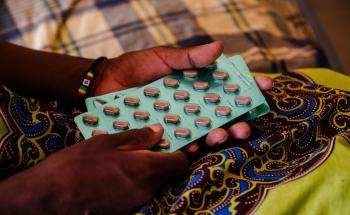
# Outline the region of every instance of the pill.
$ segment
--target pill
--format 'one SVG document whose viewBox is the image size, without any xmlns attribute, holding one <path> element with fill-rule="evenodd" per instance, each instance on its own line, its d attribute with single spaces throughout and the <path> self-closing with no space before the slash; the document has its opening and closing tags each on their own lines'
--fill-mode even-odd
<svg viewBox="0 0 350 215">
<path fill-rule="evenodd" d="M 164 120 L 166 123 L 177 124 L 180 122 L 180 117 L 178 115 L 174 114 L 167 114 L 164 116 Z"/>
<path fill-rule="evenodd" d="M 164 110 L 162 111 L 168 110 L 170 105 L 169 106 L 169 102 L 165 101 L 163 101 L 159 100 L 159 101 L 154 102 L 154 109 L 159 110 Z"/>
<path fill-rule="evenodd" d="M 227 80 L 228 76 L 228 74 L 226 72 L 216 71 L 212 73 L 212 77 L 217 80 Z"/>
<path fill-rule="evenodd" d="M 108 115 L 109 116 L 118 116 L 119 114 L 119 108 L 118 108 L 114 106 L 105 106 L 103 109 L 104 114 Z"/>
<path fill-rule="evenodd" d="M 97 107 L 101 106 L 107 102 L 104 101 L 99 99 L 95 99 L 93 103 L 95 107 Z"/>
<path fill-rule="evenodd" d="M 174 132 L 175 137 L 186 138 L 190 137 L 191 133 L 191 131 L 189 129 L 185 128 L 176 128 Z"/>
<path fill-rule="evenodd" d="M 164 149 L 168 149 L 170 146 L 170 141 L 166 140 L 162 140 L 158 145 L 160 148 Z"/>
<path fill-rule="evenodd" d="M 140 120 L 148 120 L 149 118 L 149 113 L 144 111 L 135 111 L 133 115 L 135 119 Z"/>
<path fill-rule="evenodd" d="M 125 97 L 124 100 L 124 104 L 130 106 L 138 106 L 140 102 L 140 100 L 138 98 L 134 97 Z"/>
<path fill-rule="evenodd" d="M 175 79 L 169 78 L 164 78 L 163 83 L 166 87 L 168 87 L 177 88 L 179 85 L 179 81 Z"/>
<path fill-rule="evenodd" d="M 215 114 L 218 116 L 229 116 L 231 113 L 231 108 L 227 106 L 217 106 L 215 109 Z"/>
<path fill-rule="evenodd" d="M 186 104 L 184 107 L 185 114 L 186 113 L 192 113 L 196 114 L 200 112 L 200 108 L 199 105 L 195 104 Z"/>
<path fill-rule="evenodd" d="M 88 125 L 92 125 L 94 126 L 98 124 L 99 120 L 100 119 L 96 116 L 90 115 L 84 115 L 83 118 L 83 122 Z"/>
<path fill-rule="evenodd" d="M 196 70 L 184 70 L 183 73 L 184 77 L 192 78 L 196 78 L 198 75 L 198 71 Z"/>
<path fill-rule="evenodd" d="M 255 108 L 254 108 L 248 112 L 251 114 L 256 114 L 257 113 L 257 109 Z"/>
<path fill-rule="evenodd" d="M 207 65 L 204 67 L 206 69 L 213 70 L 217 68 L 217 64 L 215 61 L 214 63 Z"/>
<path fill-rule="evenodd" d="M 234 93 L 238 91 L 240 87 L 238 86 L 240 85 L 234 84 L 224 84 L 223 88 L 224 90 L 224 92 L 230 93 Z"/>
<path fill-rule="evenodd" d="M 188 100 L 190 95 L 189 94 L 187 91 L 175 91 L 173 96 L 175 100 Z"/>
<path fill-rule="evenodd" d="M 92 136 L 96 136 L 104 134 L 107 134 L 107 131 L 99 130 L 93 130 L 92 132 Z"/>
<path fill-rule="evenodd" d="M 196 90 L 206 90 L 210 87 L 209 86 L 208 82 L 202 82 L 198 81 L 193 83 L 193 88 Z"/>
<path fill-rule="evenodd" d="M 128 121 L 121 120 L 117 120 L 113 122 L 113 126 L 115 129 L 122 130 L 127 130 L 129 128 L 129 124 Z"/>
<path fill-rule="evenodd" d="M 251 101 L 251 98 L 248 96 L 236 96 L 235 99 L 235 103 L 240 106 L 246 106 L 250 105 Z"/>
<path fill-rule="evenodd" d="M 212 93 L 207 93 L 209 94 L 205 94 L 204 97 L 204 101 L 207 103 L 218 103 L 220 100 L 220 96 L 218 94 Z"/>
<path fill-rule="evenodd" d="M 195 125 L 198 127 L 209 127 L 211 124 L 211 120 L 209 118 L 205 117 L 199 117 L 195 119 Z"/>
<path fill-rule="evenodd" d="M 150 97 L 158 97 L 159 95 L 159 89 L 151 87 L 146 87 L 144 90 L 144 95 Z"/>
</svg>

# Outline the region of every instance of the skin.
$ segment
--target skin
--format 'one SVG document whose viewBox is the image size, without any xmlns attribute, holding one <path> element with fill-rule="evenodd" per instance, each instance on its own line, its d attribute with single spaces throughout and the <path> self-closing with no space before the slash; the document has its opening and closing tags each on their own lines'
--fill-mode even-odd
<svg viewBox="0 0 350 215">
<path fill-rule="evenodd" d="M 144 50 L 135 52 L 130 52 L 116 58 L 111 59 L 107 62 L 103 73 L 100 73 L 99 81 L 94 88 L 93 95 L 101 95 L 109 92 L 121 90 L 146 84 L 172 72 L 175 68 L 177 70 L 199 68 L 212 63 L 222 54 L 224 47 L 221 42 L 214 42 L 209 44 L 187 48 L 181 48 L 159 47 Z M 208 146 L 212 147 L 224 143 L 229 134 L 234 138 L 243 139 L 248 137 L 250 133 L 250 126 L 245 122 L 241 122 L 236 125 L 232 125 L 227 131 L 220 128 L 214 129 L 206 136 L 205 141 Z M 255 79 L 260 89 L 265 91 L 273 87 L 273 81 L 270 77 L 258 76 Z M 199 147 L 197 146 L 188 146 L 184 151 L 194 153 Z M 192 143 L 196 145 L 199 143 Z"/>
<path fill-rule="evenodd" d="M 187 170 L 189 163 L 187 156 L 182 150 L 172 153 L 164 153 L 149 151 L 151 147 L 160 143 L 164 128 L 159 124 L 155 124 L 141 129 L 137 129 L 115 134 L 97 136 L 81 142 L 57 152 L 35 166 L 23 171 L 0 182 L 0 210 L 2 214 L 129 214 L 150 200 L 163 184 L 181 177 Z M 0 82 L 23 94 L 45 98 L 55 98 L 67 101 L 78 101 L 77 90 L 83 77 L 83 73 L 93 61 L 88 59 L 31 50 L 0 41 L 0 57 L 4 60 L 0 67 Z M 222 53 L 223 45 L 219 41 L 206 45 L 187 48 L 174 48 L 160 47 L 129 53 L 110 59 L 103 64 L 103 72 L 99 72 L 90 95 L 99 95 L 136 86 L 143 85 L 170 73 L 174 69 L 188 69 L 202 67 L 213 62 Z M 249 125 L 243 121 L 231 126 L 227 131 L 221 128 L 214 129 L 206 136 L 205 141 L 208 146 L 213 147 L 223 143 L 229 135 L 237 139 L 246 139 L 250 133 Z M 273 83 L 271 79 L 264 77 L 255 77 L 260 89 L 266 90 L 272 87 Z M 196 142 L 186 147 L 185 152 L 194 153 L 200 148 Z M 17 63 L 20 58 L 21 64 Z"/>
<path fill-rule="evenodd" d="M 64 149 L 52 155 L 46 160 L 31 168 L 17 174 L 1 182 L 0 191 L 2 195 L 0 205 L 1 214 L 122 214 L 130 214 L 138 207 L 150 201 L 161 185 L 184 174 L 190 164 L 186 155 L 180 151 L 168 153 L 155 152 L 148 150 L 162 139 L 163 130 L 160 124 L 155 124 L 142 129 L 136 129 L 117 134 L 96 136 L 73 146 Z"/>
</svg>

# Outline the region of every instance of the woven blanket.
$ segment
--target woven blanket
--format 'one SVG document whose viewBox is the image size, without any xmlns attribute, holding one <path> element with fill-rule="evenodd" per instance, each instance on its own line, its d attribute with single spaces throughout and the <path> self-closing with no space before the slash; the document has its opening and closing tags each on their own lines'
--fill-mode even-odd
<svg viewBox="0 0 350 215">
<path fill-rule="evenodd" d="M 93 58 L 103 55 L 110 57 L 114 57 L 126 52 L 160 45 L 185 46 L 207 43 L 214 40 L 222 40 L 225 45 L 225 55 L 241 54 L 245 59 L 252 70 L 264 72 L 276 72 L 287 67 L 291 69 L 296 68 L 317 67 L 319 55 L 314 42 L 312 33 L 302 17 L 294 0 L 131 0 L 33 0 L 29 1 L 17 0 L 5 0 L 0 2 L 0 39 L 9 41 L 32 48 Z"/>
</svg>

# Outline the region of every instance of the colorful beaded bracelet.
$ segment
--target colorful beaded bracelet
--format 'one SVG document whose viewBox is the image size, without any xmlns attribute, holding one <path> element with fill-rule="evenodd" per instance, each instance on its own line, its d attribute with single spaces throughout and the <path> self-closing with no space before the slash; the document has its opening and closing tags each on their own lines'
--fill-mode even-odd
<svg viewBox="0 0 350 215">
<path fill-rule="evenodd" d="M 100 64 L 104 62 L 104 61 L 108 59 L 105 57 L 99 57 L 94 61 L 90 67 L 85 73 L 82 83 L 79 88 L 78 91 L 78 95 L 81 97 L 85 97 L 87 94 L 90 86 L 91 86 L 94 79 L 96 73 L 98 72 Z"/>
</svg>

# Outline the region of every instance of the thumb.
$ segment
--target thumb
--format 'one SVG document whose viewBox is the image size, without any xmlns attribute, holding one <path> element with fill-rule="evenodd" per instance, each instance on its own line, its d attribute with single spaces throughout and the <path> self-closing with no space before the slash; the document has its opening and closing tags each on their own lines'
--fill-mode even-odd
<svg viewBox="0 0 350 215">
<path fill-rule="evenodd" d="M 149 149 L 151 148 L 161 141 L 163 133 L 163 128 L 161 124 L 157 123 L 158 124 L 154 124 L 148 125 L 141 129 L 134 129 L 119 133 L 115 134 L 108 135 L 108 140 L 105 141 L 112 145 L 115 148 L 119 150 L 134 150 Z"/>
<path fill-rule="evenodd" d="M 140 70 L 147 71 L 147 74 L 143 74 L 138 77 L 140 83 L 136 84 L 141 84 L 158 79 L 170 73 L 175 69 L 177 70 L 186 69 L 190 69 L 203 67 L 212 63 L 219 57 L 223 50 L 223 46 L 222 42 L 214 42 L 209 44 L 185 48 L 161 47 L 157 47 L 136 52 L 132 52 L 122 56 L 130 61 L 135 62 L 143 62 L 143 67 L 138 66 L 135 71 Z"/>
<path fill-rule="evenodd" d="M 171 153 L 159 152 L 152 153 L 152 165 L 154 176 L 152 181 L 156 184 L 163 184 L 166 182 L 173 181 L 184 175 L 188 170 L 190 163 L 189 159 L 188 158 L 185 153 L 179 150 Z"/>
<path fill-rule="evenodd" d="M 208 44 L 197 46 L 190 47 L 186 48 L 178 48 L 162 47 L 158 47 L 151 49 L 166 65 L 172 69 L 185 69 L 198 68 L 203 67 L 214 62 L 220 55 L 223 51 L 223 42 L 213 42 Z"/>
</svg>

